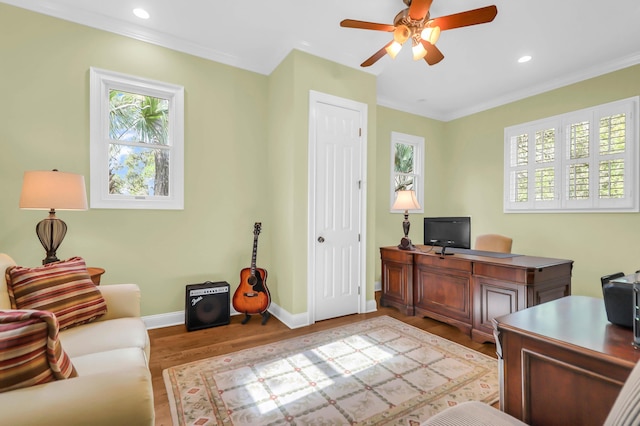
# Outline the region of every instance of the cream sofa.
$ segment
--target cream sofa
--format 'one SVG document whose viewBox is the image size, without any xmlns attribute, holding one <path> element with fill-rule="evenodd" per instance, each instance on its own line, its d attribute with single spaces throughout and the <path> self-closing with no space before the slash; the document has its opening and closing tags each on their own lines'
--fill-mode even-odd
<svg viewBox="0 0 640 426">
<path fill-rule="evenodd" d="M 67 353 L 79 376 L 0 393 L 0 423 L 8 425 L 129 425 L 154 425 L 154 410 L 152 382 L 148 365 L 150 345 L 145 325 L 140 316 L 140 292 L 138 286 L 133 284 L 119 284 L 98 286 L 107 304 L 108 313 L 93 322 L 61 331 L 59 335 L 63 350 Z M 4 271 L 16 263 L 8 255 L 0 253 L 0 310 L 11 309 Z"/>
</svg>

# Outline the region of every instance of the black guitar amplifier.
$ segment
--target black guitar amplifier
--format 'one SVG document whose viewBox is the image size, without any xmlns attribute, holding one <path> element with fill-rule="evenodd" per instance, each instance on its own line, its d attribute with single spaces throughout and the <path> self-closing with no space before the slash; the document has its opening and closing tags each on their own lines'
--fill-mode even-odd
<svg viewBox="0 0 640 426">
<path fill-rule="evenodd" d="M 206 328 L 229 324 L 230 322 L 230 285 L 226 282 L 212 282 L 208 281 L 201 284 L 186 285 L 185 323 L 187 330 L 191 331 Z"/>
</svg>

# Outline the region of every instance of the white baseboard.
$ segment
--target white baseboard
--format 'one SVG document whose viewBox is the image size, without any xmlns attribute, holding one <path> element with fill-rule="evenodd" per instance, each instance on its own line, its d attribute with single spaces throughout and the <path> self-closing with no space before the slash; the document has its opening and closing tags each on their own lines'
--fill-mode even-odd
<svg viewBox="0 0 640 426">
<path fill-rule="evenodd" d="M 274 303 L 271 303 L 270 307 L 269 312 L 288 327 L 291 329 L 303 327 L 309 325 L 309 317 L 307 312 L 302 313 L 298 314 L 292 314 Z"/>
<path fill-rule="evenodd" d="M 154 329 L 183 324 L 185 323 L 185 311 L 177 311 L 168 313 L 145 316 L 142 317 L 147 329 Z"/>
<path fill-rule="evenodd" d="M 185 310 L 161 314 L 150 315 L 142 317 L 147 329 L 153 329 L 185 324 Z M 292 314 L 274 303 L 272 302 L 268 311 L 285 325 L 291 329 L 299 328 L 310 325 L 308 312 L 297 314 Z M 375 300 L 367 300 L 365 309 L 365 313 L 377 311 L 377 304 Z M 230 313 L 232 316 L 241 314 L 231 306 Z"/>
<path fill-rule="evenodd" d="M 182 311 L 177 311 L 168 313 L 145 316 L 142 317 L 147 329 L 151 329 L 160 328 L 178 325 L 185 324 L 185 310 L 180 310 Z M 235 310 L 232 305 L 230 307 L 230 316 L 241 314 Z"/>
<path fill-rule="evenodd" d="M 375 312 L 377 311 L 377 303 L 375 299 L 373 300 L 367 300 L 366 303 L 366 313 Z"/>
<path fill-rule="evenodd" d="M 185 310 L 145 316 L 141 317 L 147 329 L 153 329 L 185 324 Z M 307 314 L 292 315 L 272 302 L 268 311 L 291 329 L 308 325 Z M 230 316 L 241 315 L 231 305 L 230 308 Z"/>
<path fill-rule="evenodd" d="M 375 281 L 374 284 L 374 291 L 381 291 L 382 289 L 381 285 L 381 281 Z"/>
</svg>

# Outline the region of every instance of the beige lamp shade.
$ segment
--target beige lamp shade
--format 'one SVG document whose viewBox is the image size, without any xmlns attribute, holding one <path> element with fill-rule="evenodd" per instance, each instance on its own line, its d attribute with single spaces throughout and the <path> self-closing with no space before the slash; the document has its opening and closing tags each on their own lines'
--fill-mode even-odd
<svg viewBox="0 0 640 426">
<path fill-rule="evenodd" d="M 49 216 L 41 221 L 36 226 L 36 233 L 47 254 L 43 264 L 59 261 L 56 252 L 67 232 L 67 226 L 65 222 L 55 216 L 55 210 L 87 210 L 87 202 L 84 176 L 71 173 L 60 172 L 54 169 L 53 171 L 28 171 L 24 173 L 22 190 L 19 205 L 21 209 L 49 210 Z"/>
<path fill-rule="evenodd" d="M 401 190 L 397 192 L 397 196 L 395 201 L 392 207 L 393 210 L 415 210 L 421 208 L 418 202 L 413 190 Z"/>
<path fill-rule="evenodd" d="M 57 171 L 28 171 L 24 173 L 22 190 L 19 203 L 20 209 L 27 209 L 48 210 L 52 209 L 59 210 L 87 210 L 87 201 L 85 183 L 83 175 Z"/>
<path fill-rule="evenodd" d="M 403 226 L 404 236 L 398 246 L 399 249 L 406 250 L 416 250 L 408 236 L 410 228 L 410 223 L 408 219 L 409 215 L 408 211 L 419 209 L 421 208 L 413 190 L 401 190 L 397 192 L 396 199 L 392 207 L 393 210 L 404 210 L 404 217 Z"/>
</svg>

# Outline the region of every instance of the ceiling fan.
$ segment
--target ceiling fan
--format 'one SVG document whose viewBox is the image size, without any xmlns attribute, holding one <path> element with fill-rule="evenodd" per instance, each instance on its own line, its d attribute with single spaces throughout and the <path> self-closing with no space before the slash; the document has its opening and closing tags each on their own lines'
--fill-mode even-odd
<svg viewBox="0 0 640 426">
<path fill-rule="evenodd" d="M 344 27 L 389 32 L 393 32 L 393 39 L 361 64 L 363 68 L 374 64 L 386 54 L 394 58 L 406 41 L 411 40 L 414 60 L 424 59 L 430 65 L 434 65 L 441 61 L 444 57 L 441 51 L 435 46 L 441 31 L 490 22 L 497 16 L 497 7 L 494 5 L 431 19 L 429 10 L 433 0 L 403 0 L 408 7 L 396 15 L 393 25 L 346 19 L 340 22 L 340 26 Z"/>
</svg>

